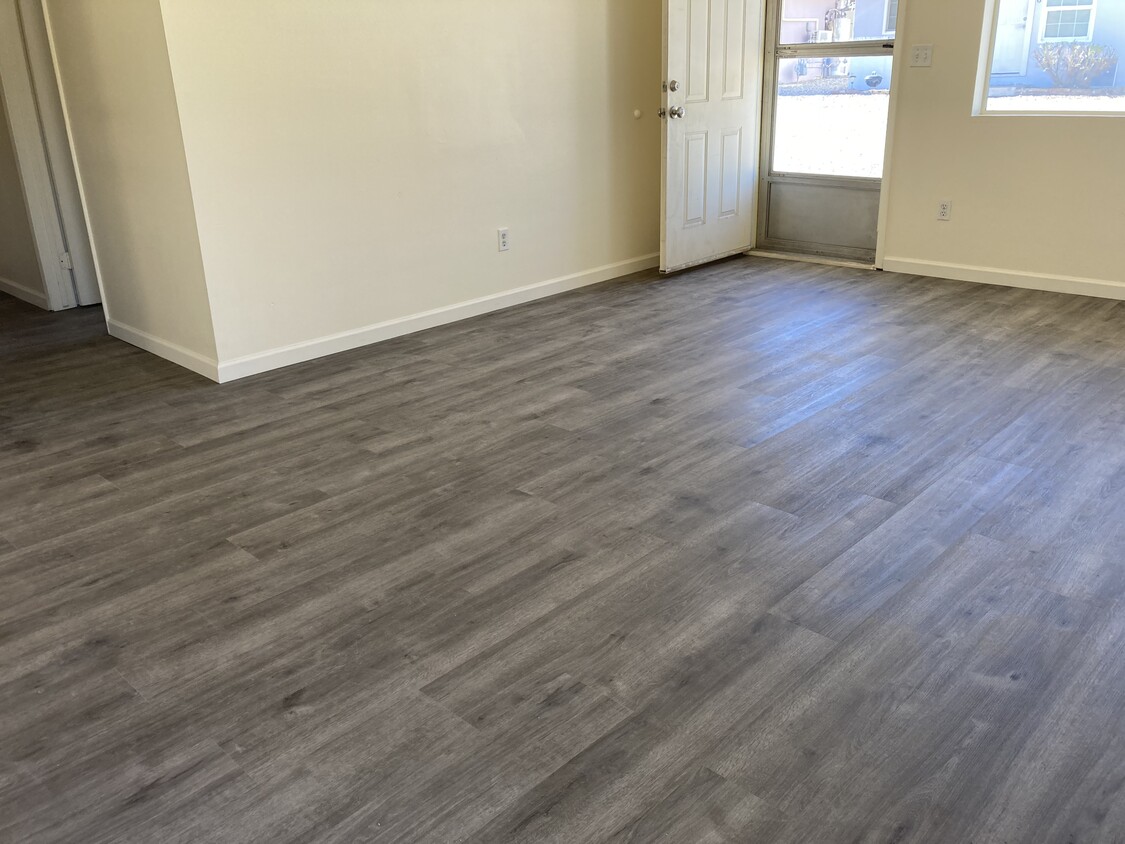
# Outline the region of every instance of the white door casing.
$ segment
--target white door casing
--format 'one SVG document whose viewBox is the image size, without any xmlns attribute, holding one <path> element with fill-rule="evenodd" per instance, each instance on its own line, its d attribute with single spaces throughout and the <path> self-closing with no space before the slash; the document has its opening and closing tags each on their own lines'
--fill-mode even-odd
<svg viewBox="0 0 1125 844">
<path fill-rule="evenodd" d="M 19 9 L 29 70 L 37 102 L 43 141 L 47 153 L 58 212 L 71 262 L 71 271 L 78 305 L 92 305 L 102 301 L 94 256 L 85 215 L 48 33 L 41 0 L 19 0 Z"/>
<path fill-rule="evenodd" d="M 101 302 L 95 264 L 84 215 L 41 5 L 35 0 L 0 0 L 0 106 L 6 110 L 49 309 L 58 310 Z"/>
<path fill-rule="evenodd" d="M 661 249 L 661 270 L 668 273 L 748 250 L 754 244 L 760 108 L 763 17 L 761 0 L 664 0 L 664 102 Z"/>
<path fill-rule="evenodd" d="M 5 108 L 25 198 L 31 229 L 50 310 L 59 310 L 76 306 L 77 300 L 71 274 L 60 261 L 67 249 L 55 201 L 47 152 L 43 143 L 33 85 L 25 52 L 17 0 L 0 0 L 0 107 Z"/>
</svg>

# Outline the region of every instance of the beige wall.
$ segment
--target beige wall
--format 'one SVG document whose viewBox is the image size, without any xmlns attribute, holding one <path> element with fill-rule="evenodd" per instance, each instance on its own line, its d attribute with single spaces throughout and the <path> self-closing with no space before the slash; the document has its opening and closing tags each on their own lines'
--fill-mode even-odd
<svg viewBox="0 0 1125 844">
<path fill-rule="evenodd" d="M 47 298 L 36 250 L 5 109 L 0 101 L 0 289 L 32 302 L 42 307 L 47 307 Z"/>
<path fill-rule="evenodd" d="M 176 104 L 165 43 L 159 0 L 47 0 L 46 6 L 98 265 L 111 332 L 199 370 L 214 373 L 216 349 Z"/>
<path fill-rule="evenodd" d="M 310 2 L 306 0 L 47 0 L 111 318 L 217 364 L 230 378 L 379 338 L 370 328 L 402 319 L 407 328 L 464 314 L 461 303 L 504 304 L 522 288 L 542 282 L 583 283 L 643 266 L 658 247 L 660 4 L 649 0 L 411 0 Z M 935 44 L 933 68 L 901 68 L 881 251 L 888 269 L 1066 289 L 1066 278 L 1091 281 L 1109 295 L 1123 295 L 1125 192 L 1119 189 L 1125 118 L 971 117 L 984 0 L 972 0 L 954 16 L 937 0 L 905 3 L 899 42 Z M 935 205 L 944 198 L 954 201 L 953 222 L 937 222 Z M 498 226 L 511 228 L 512 251 L 496 252 Z"/>
<path fill-rule="evenodd" d="M 220 360 L 230 361 L 656 253 L 659 239 L 660 4 L 645 0 L 476 0 L 401 0 L 397 2 L 278 0 L 165 0 L 163 11 L 205 266 L 215 317 Z M 512 251 L 497 253 L 496 228 L 510 227 Z"/>
<path fill-rule="evenodd" d="M 1099 291 L 1105 295 L 1125 295 L 1125 117 L 1055 117 L 971 116 L 976 78 L 985 0 L 962 0 L 955 13 L 942 0 L 914 0 L 904 5 L 906 26 L 899 31 L 899 44 L 933 43 L 933 67 L 900 69 L 884 243 L 887 268 L 990 281 L 1093 292 L 1066 279 L 1110 282 Z M 936 221 L 936 205 L 945 198 L 953 201 L 953 221 Z"/>
</svg>

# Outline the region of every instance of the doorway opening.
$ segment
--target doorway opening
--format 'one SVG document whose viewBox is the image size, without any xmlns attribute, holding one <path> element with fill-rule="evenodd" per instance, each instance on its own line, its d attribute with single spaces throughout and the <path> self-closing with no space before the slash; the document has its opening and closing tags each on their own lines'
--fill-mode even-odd
<svg viewBox="0 0 1125 844">
<path fill-rule="evenodd" d="M 889 112 L 894 42 L 898 11 L 898 0 L 767 0 L 757 248 L 874 263 L 880 196 Z"/>
<path fill-rule="evenodd" d="M 869 265 L 875 264 L 899 0 L 731 0 L 664 0 L 664 67 L 662 155 L 661 272 L 673 272 L 750 250 Z"/>
</svg>

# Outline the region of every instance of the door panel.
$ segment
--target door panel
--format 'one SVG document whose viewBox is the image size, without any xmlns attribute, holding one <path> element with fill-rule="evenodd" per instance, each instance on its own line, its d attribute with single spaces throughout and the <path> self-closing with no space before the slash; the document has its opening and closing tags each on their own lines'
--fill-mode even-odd
<svg viewBox="0 0 1125 844">
<path fill-rule="evenodd" d="M 741 174 L 743 170 L 742 153 L 743 129 L 735 129 L 722 132 L 721 169 L 721 194 L 719 206 L 719 218 L 724 219 L 738 215 L 740 211 L 741 187 Z"/>
<path fill-rule="evenodd" d="M 689 0 L 689 11 L 687 23 L 687 45 L 688 59 L 686 73 L 686 103 L 698 103 L 707 102 L 710 77 L 710 45 L 711 41 L 710 22 L 710 0 Z"/>
<path fill-rule="evenodd" d="M 768 200 L 768 237 L 772 240 L 806 244 L 813 243 L 844 250 L 871 251 L 875 250 L 879 199 L 879 190 L 858 190 L 849 187 L 776 182 L 770 185 Z"/>
<path fill-rule="evenodd" d="M 706 192 L 708 177 L 707 132 L 692 132 L 685 137 L 685 193 L 683 226 L 687 228 L 704 225 L 706 221 Z"/>
<path fill-rule="evenodd" d="M 725 0 L 725 38 L 723 58 L 723 99 L 741 99 L 744 95 L 746 82 L 747 32 L 746 24 L 747 12 L 747 0 Z"/>
<path fill-rule="evenodd" d="M 756 230 L 753 201 L 758 155 L 762 10 L 758 0 L 665 0 L 665 75 L 662 193 L 661 270 L 669 272 L 750 249 Z"/>
</svg>

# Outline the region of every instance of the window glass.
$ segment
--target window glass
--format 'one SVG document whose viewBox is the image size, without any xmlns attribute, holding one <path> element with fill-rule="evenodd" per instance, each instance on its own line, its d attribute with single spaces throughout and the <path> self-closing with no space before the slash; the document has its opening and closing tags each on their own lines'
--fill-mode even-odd
<svg viewBox="0 0 1125 844">
<path fill-rule="evenodd" d="M 887 38 L 888 33 L 893 34 L 897 15 L 898 0 L 783 0 L 779 43 L 788 44 L 852 42 Z"/>
<path fill-rule="evenodd" d="M 892 62 L 891 56 L 853 57 L 786 58 L 779 61 L 772 168 L 774 172 L 877 178 L 882 177 Z"/>
<path fill-rule="evenodd" d="M 884 29 L 887 34 L 892 35 L 895 33 L 897 20 L 899 0 L 887 0 L 886 8 L 885 25 Z"/>
<path fill-rule="evenodd" d="M 991 73 L 987 81 L 986 110 L 990 112 L 1067 112 L 1090 113 L 1125 112 L 1125 69 L 1121 66 L 1125 52 L 1125 0 L 997 0 L 991 54 Z"/>
</svg>

